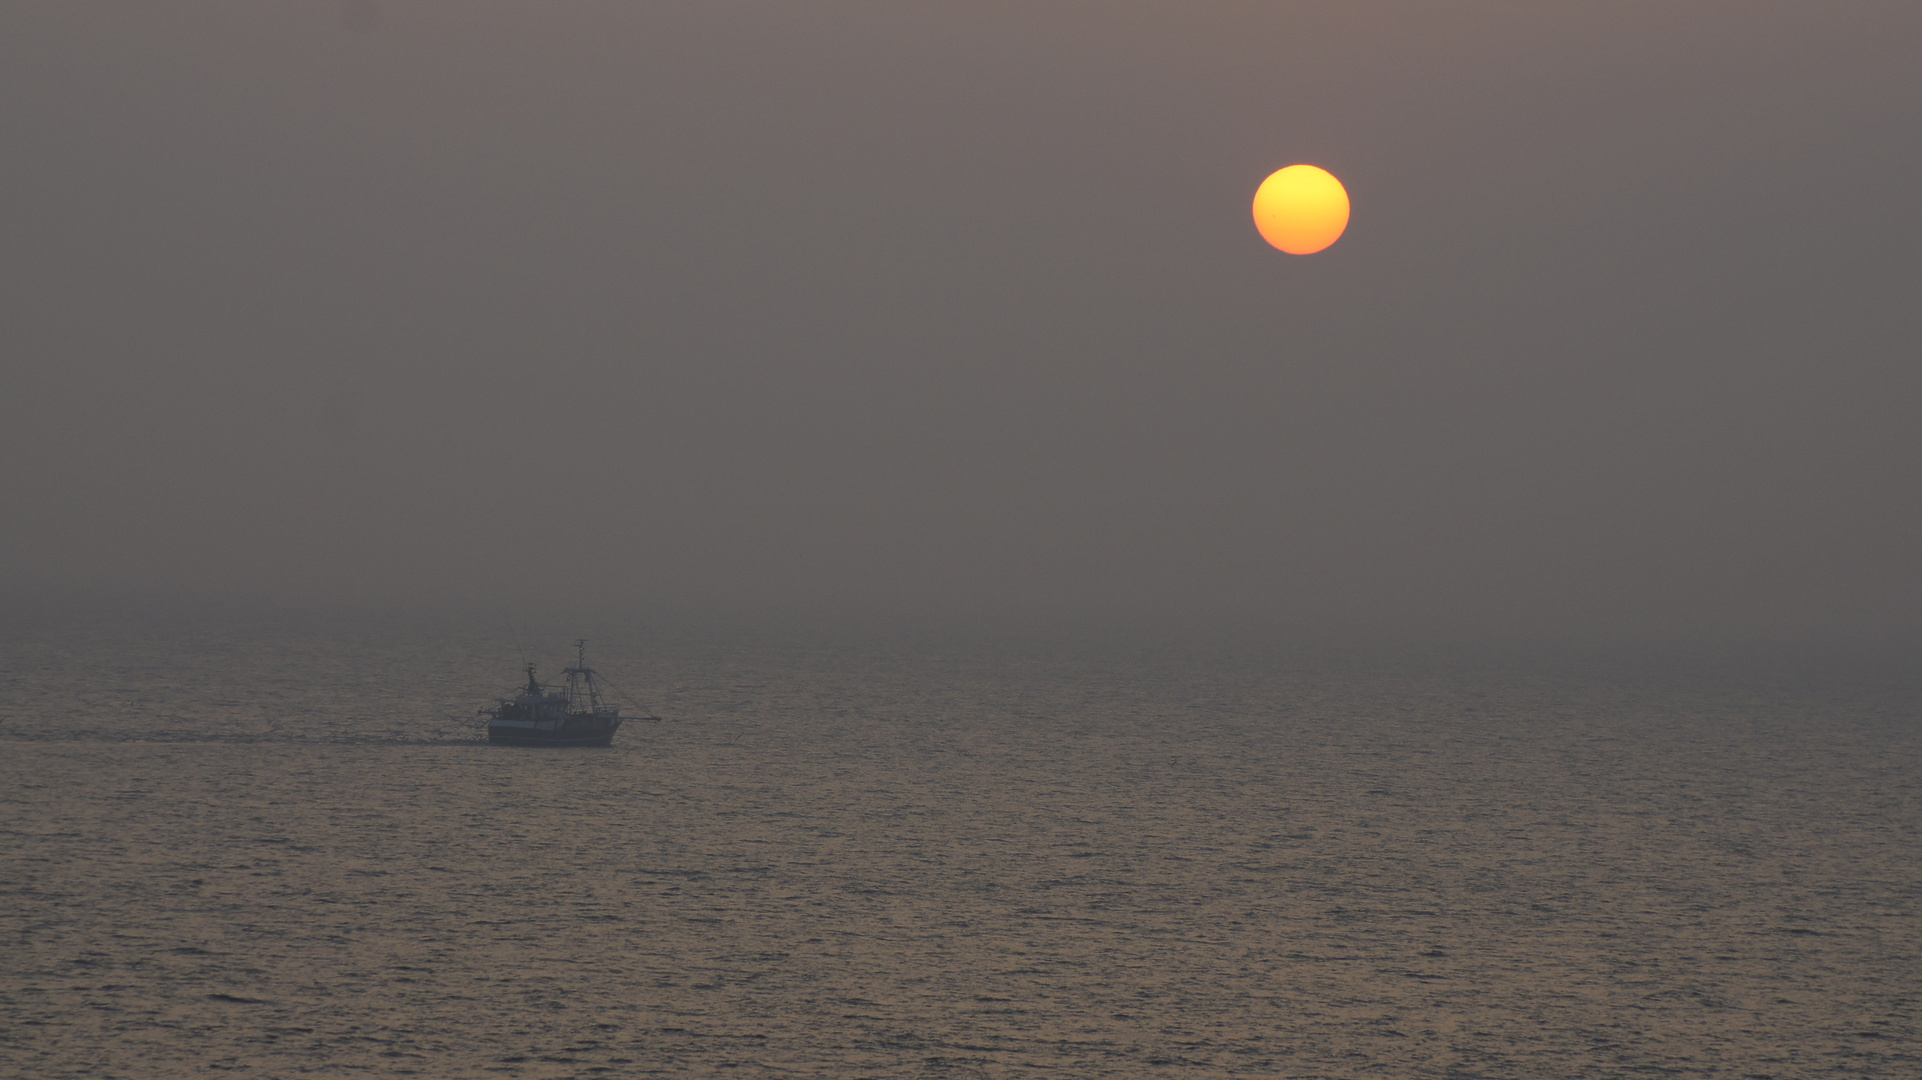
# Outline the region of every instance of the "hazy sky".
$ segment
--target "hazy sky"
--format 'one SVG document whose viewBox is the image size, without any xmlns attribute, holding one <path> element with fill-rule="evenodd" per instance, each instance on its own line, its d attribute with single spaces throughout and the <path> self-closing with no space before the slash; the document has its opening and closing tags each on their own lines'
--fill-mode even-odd
<svg viewBox="0 0 1922 1080">
<path fill-rule="evenodd" d="M 1265 621 L 1301 630 L 1909 637 L 1922 620 L 1922 3 L 1641 3 L 641 2 L 10 3 L 0 13 L 0 593 L 517 601 L 585 583 L 608 599 L 672 611 Z M 1274 253 L 1254 233 L 1248 203 L 1262 177 L 1295 161 L 1333 170 L 1355 204 L 1346 238 L 1313 258 Z"/>
</svg>

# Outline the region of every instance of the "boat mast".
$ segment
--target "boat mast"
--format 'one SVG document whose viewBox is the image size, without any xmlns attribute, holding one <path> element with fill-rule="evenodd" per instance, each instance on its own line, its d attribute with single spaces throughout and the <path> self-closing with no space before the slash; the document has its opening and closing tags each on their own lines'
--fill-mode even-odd
<svg viewBox="0 0 1922 1080">
<path fill-rule="evenodd" d="M 602 707 L 594 677 L 594 671 L 585 665 L 584 650 L 587 639 L 577 639 L 577 664 L 564 672 L 568 678 L 569 711 L 599 713 Z M 586 693 L 586 708 L 581 708 L 581 687 L 584 682 Z"/>
</svg>

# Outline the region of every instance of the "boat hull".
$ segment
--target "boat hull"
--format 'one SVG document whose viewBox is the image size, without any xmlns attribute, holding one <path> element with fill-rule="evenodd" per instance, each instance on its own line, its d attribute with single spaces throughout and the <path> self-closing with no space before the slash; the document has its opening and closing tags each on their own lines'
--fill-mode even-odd
<svg viewBox="0 0 1922 1080">
<path fill-rule="evenodd" d="M 584 717 L 570 717 L 568 721 L 556 727 L 544 727 L 515 724 L 490 723 L 488 727 L 488 741 L 493 744 L 529 747 L 608 747 L 622 722 L 622 718 Z"/>
</svg>

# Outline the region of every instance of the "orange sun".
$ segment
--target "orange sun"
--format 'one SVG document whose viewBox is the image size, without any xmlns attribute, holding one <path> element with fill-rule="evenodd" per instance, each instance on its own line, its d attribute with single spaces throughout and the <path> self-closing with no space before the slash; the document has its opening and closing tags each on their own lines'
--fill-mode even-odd
<svg viewBox="0 0 1922 1080">
<path fill-rule="evenodd" d="M 1335 176 L 1315 166 L 1296 163 L 1273 173 L 1258 187 L 1253 204 L 1253 216 L 1259 232 L 1268 243 L 1284 252 L 1300 255 L 1313 254 L 1331 246 L 1343 233 L 1350 217 L 1350 203 L 1344 187 Z"/>
</svg>

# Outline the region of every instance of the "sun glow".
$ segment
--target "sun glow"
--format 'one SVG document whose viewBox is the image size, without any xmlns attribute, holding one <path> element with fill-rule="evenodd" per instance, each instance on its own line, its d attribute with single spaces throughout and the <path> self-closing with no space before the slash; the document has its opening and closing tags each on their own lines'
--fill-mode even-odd
<svg viewBox="0 0 1922 1080">
<path fill-rule="evenodd" d="M 1291 254 L 1303 255 L 1316 253 L 1335 243 L 1344 232 L 1350 216 L 1350 202 L 1345 189 L 1338 179 L 1326 171 L 1312 165 L 1296 164 L 1279 170 L 1267 177 L 1257 190 L 1253 205 L 1254 220 L 1262 237 L 1275 248 Z"/>
</svg>

